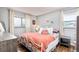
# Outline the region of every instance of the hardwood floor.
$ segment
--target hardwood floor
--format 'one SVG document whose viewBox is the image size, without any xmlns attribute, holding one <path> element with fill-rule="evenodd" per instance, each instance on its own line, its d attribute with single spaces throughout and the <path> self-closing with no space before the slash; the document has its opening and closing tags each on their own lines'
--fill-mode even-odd
<svg viewBox="0 0 79 59">
<path fill-rule="evenodd" d="M 54 51 L 55 52 L 74 52 L 74 47 L 73 46 L 69 47 L 58 45 Z"/>
<path fill-rule="evenodd" d="M 65 46 L 58 45 L 54 51 L 51 52 L 73 52 L 74 51 L 74 47 L 73 46 L 69 47 L 65 47 Z M 18 44 L 17 47 L 18 52 L 30 52 L 27 48 L 20 44 Z"/>
</svg>

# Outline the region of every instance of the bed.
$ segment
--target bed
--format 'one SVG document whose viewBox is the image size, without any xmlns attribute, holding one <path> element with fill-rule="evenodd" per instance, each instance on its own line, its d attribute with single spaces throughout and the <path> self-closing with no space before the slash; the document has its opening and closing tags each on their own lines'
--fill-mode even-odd
<svg viewBox="0 0 79 59">
<path fill-rule="evenodd" d="M 23 33 L 21 36 L 18 41 L 20 42 L 18 43 L 20 43 L 30 50 L 30 51 L 37 52 L 50 52 L 50 51 L 55 49 L 59 41 L 59 35 L 56 33 L 51 34 L 53 35 L 49 35 L 48 32 L 44 31 L 42 32 L 45 32 L 41 34 L 37 32 L 31 32 Z"/>
</svg>

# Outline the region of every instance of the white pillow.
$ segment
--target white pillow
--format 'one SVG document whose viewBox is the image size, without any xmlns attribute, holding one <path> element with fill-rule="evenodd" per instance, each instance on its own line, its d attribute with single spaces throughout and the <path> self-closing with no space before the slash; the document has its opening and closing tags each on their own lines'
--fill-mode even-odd
<svg viewBox="0 0 79 59">
<path fill-rule="evenodd" d="M 53 34 L 53 28 L 40 28 L 39 33 L 42 34 L 40 33 L 44 30 L 48 30 L 49 34 Z"/>
<path fill-rule="evenodd" d="M 5 31 L 1 23 L 0 24 L 0 32 L 4 32 Z"/>
</svg>

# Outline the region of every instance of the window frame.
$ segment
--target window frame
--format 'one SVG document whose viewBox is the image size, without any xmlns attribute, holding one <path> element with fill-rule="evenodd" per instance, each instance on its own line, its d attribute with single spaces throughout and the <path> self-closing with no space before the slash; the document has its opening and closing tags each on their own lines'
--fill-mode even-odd
<svg viewBox="0 0 79 59">
<path fill-rule="evenodd" d="M 26 19 L 22 17 L 13 16 L 16 18 L 20 18 L 21 24 L 20 26 L 13 26 L 16 28 L 24 28 L 25 26 L 24 27 L 22 19 Z M 14 20 L 15 22 L 15 19 Z"/>
</svg>

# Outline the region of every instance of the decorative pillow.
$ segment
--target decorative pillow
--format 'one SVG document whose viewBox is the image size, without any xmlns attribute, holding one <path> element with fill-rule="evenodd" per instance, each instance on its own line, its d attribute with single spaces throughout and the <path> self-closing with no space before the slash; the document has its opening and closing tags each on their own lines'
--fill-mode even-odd
<svg viewBox="0 0 79 59">
<path fill-rule="evenodd" d="M 48 31 L 49 30 L 44 30 L 40 33 L 43 34 L 49 34 Z"/>
<path fill-rule="evenodd" d="M 48 31 L 51 36 L 53 33 L 52 34 L 53 28 L 47 28 Z"/>
</svg>

